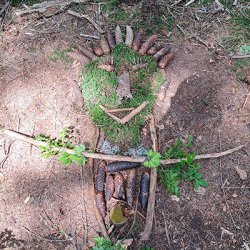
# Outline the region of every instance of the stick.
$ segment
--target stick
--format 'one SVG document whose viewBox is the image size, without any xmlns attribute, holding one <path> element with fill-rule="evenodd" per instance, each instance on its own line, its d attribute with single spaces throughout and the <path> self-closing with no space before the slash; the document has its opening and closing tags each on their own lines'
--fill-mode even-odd
<svg viewBox="0 0 250 250">
<path fill-rule="evenodd" d="M 241 110 L 244 109 L 249 97 L 250 93 L 250 90 L 246 97 L 245 101 L 241 109 Z"/>
<path fill-rule="evenodd" d="M 134 110 L 128 115 L 121 119 L 121 124 L 125 124 L 127 122 L 131 119 L 145 107 L 145 106 L 150 102 L 146 101 L 142 103 L 139 107 Z"/>
<path fill-rule="evenodd" d="M 129 111 L 131 111 L 135 109 L 132 107 L 130 108 L 116 109 L 111 110 L 107 110 L 107 112 L 113 113 L 116 112 Z"/>
<path fill-rule="evenodd" d="M 172 7 L 183 1 L 184 0 L 178 0 L 173 4 L 170 6 Z"/>
<path fill-rule="evenodd" d="M 90 1 L 88 0 L 61 0 L 59 1 L 45 1 L 41 3 L 32 5 L 27 8 L 16 10 L 14 14 L 18 16 L 22 16 L 26 14 L 30 14 L 36 12 L 37 12 L 42 16 L 47 16 L 45 17 L 51 16 L 58 13 L 59 12 L 63 11 L 64 9 L 72 3 L 84 3 Z"/>
<path fill-rule="evenodd" d="M 249 58 L 250 56 L 250 55 L 245 55 L 241 56 L 233 56 L 230 58 L 235 59 L 240 59 Z"/>
<path fill-rule="evenodd" d="M 91 19 L 88 15 L 84 15 L 79 13 L 77 13 L 71 10 L 68 10 L 68 13 L 75 16 L 80 18 L 84 18 L 88 20 L 89 22 L 93 24 L 96 29 L 102 34 L 106 32 L 105 31 L 101 29 L 101 27 L 92 20 L 94 19 Z"/>
<path fill-rule="evenodd" d="M 147 158 L 148 157 L 142 157 L 138 156 L 130 157 L 119 155 L 105 155 L 97 153 L 93 153 L 83 152 L 81 153 L 86 157 L 105 160 L 110 161 L 124 161 L 135 162 L 139 162 L 143 163 Z M 46 142 L 41 141 L 37 141 L 30 137 L 10 130 L 5 130 L 4 132 L 5 134 L 13 137 L 28 143 L 30 143 L 37 146 L 45 146 L 43 147 L 50 145 Z M 224 156 L 230 154 L 243 148 L 244 144 L 229 150 L 223 152 L 211 154 L 197 155 L 194 159 L 196 160 L 201 159 L 216 158 Z M 180 160 L 182 159 L 172 159 L 168 160 L 160 160 L 161 165 L 167 165 L 174 164 L 182 161 Z M 75 151 L 71 149 L 65 148 L 64 151 L 70 154 L 75 154 Z M 61 150 L 58 148 L 54 147 L 53 150 Z M 183 159 L 186 160 L 186 158 Z"/>
<path fill-rule="evenodd" d="M 171 248 L 169 235 L 166 221 L 165 215 L 163 211 L 162 212 L 162 213 L 164 221 L 166 234 L 167 239 L 169 248 Z"/>
<path fill-rule="evenodd" d="M 196 1 L 194 0 L 190 0 L 189 2 L 185 4 L 185 7 L 188 6 L 194 2 Z"/>
<path fill-rule="evenodd" d="M 98 106 L 101 108 L 106 114 L 107 112 L 107 116 L 108 115 L 116 121 L 121 124 L 121 119 L 112 114 L 110 114 L 106 108 L 101 105 Z"/>
<path fill-rule="evenodd" d="M 8 7 L 10 4 L 10 2 L 7 2 L 3 7 L 0 12 L 0 17 Z"/>
<path fill-rule="evenodd" d="M 149 196 L 147 211 L 147 217 L 144 231 L 140 240 L 149 240 L 150 235 L 152 228 L 154 214 L 155 202 L 155 195 L 157 179 L 157 168 L 152 168 L 154 169 L 151 169 L 150 179 Z M 150 122 L 150 126 L 151 138 L 153 142 L 153 151 L 156 152 L 158 151 L 157 138 L 155 127 L 154 118 L 152 115 Z"/>
<path fill-rule="evenodd" d="M 90 158 L 88 164 L 87 163 L 88 177 L 88 184 L 89 198 L 91 202 L 94 213 L 99 226 L 99 228 L 103 236 L 108 240 L 110 240 L 105 226 L 102 218 L 97 208 L 96 203 L 94 197 L 95 197 L 94 184 L 93 180 L 94 172 L 93 167 L 94 169 L 94 162 L 93 158 Z M 96 147 L 97 141 L 98 140 L 96 140 L 92 149 L 94 151 Z M 98 138 L 98 137 L 99 136 L 95 137 Z M 99 135 L 99 132 L 98 133 Z"/>
<path fill-rule="evenodd" d="M 100 40 L 100 38 L 96 36 L 92 35 L 82 34 L 79 35 L 82 37 L 83 37 L 95 39 Z"/>
<path fill-rule="evenodd" d="M 223 4 L 222 6 L 220 6 L 209 14 L 206 19 L 208 20 L 215 14 L 220 11 L 224 9 L 224 8 Z"/>
<path fill-rule="evenodd" d="M 129 232 L 130 233 L 133 229 L 135 223 L 137 211 L 138 204 L 139 192 L 137 193 L 136 202 L 135 209 L 134 218 L 131 226 Z"/>
</svg>

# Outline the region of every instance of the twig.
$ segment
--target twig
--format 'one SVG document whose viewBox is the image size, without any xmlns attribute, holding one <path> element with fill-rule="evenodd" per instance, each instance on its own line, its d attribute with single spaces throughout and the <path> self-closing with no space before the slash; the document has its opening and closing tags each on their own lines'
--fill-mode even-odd
<svg viewBox="0 0 250 250">
<path fill-rule="evenodd" d="M 31 234 L 45 241 L 62 242 L 71 241 L 82 231 L 80 230 L 77 234 L 73 235 L 75 236 L 69 237 L 69 239 L 65 240 L 52 239 L 48 239 L 36 234 L 32 232 L 28 229 L 20 225 L 20 227 L 30 234 Z"/>
<path fill-rule="evenodd" d="M 250 189 L 250 187 L 232 187 L 228 186 L 230 187 L 224 187 L 224 189 Z"/>
<path fill-rule="evenodd" d="M 121 124 L 125 124 L 127 122 L 131 119 L 145 107 L 145 106 L 150 102 L 146 101 L 144 102 L 138 107 L 132 111 L 132 112 L 121 119 L 110 113 L 109 114 L 109 110 L 106 109 L 106 108 L 101 105 L 99 105 L 102 110 L 108 115 L 119 123 Z"/>
<path fill-rule="evenodd" d="M 175 3 L 170 6 L 172 7 L 183 1 L 184 0 L 179 0 L 175 1 Z"/>
<path fill-rule="evenodd" d="M 21 77 L 27 74 L 29 72 L 24 72 L 26 73 L 23 73 L 12 79 L 7 82 L 7 84 L 8 84 L 13 81 L 20 77 Z"/>
<path fill-rule="evenodd" d="M 245 108 L 247 102 L 250 95 L 250 90 L 246 97 L 245 101 L 241 109 L 241 110 Z"/>
<path fill-rule="evenodd" d="M 116 112 L 129 111 L 131 111 L 135 109 L 132 107 L 130 108 L 116 109 L 111 110 L 107 110 L 107 112 L 113 113 Z"/>
<path fill-rule="evenodd" d="M 208 15 L 206 19 L 207 19 L 207 21 L 215 14 L 220 11 L 224 9 L 224 8 L 223 4 L 222 6 L 220 6 L 210 13 Z"/>
<path fill-rule="evenodd" d="M 75 16 L 80 18 L 84 18 L 88 20 L 89 22 L 93 24 L 96 29 L 102 34 L 106 32 L 105 31 L 101 29 L 101 27 L 97 24 L 95 23 L 93 19 L 88 16 L 90 15 L 85 15 L 78 13 L 75 12 L 71 10 L 68 10 L 68 13 Z"/>
<path fill-rule="evenodd" d="M 106 114 L 107 112 L 107 116 L 108 115 L 113 119 L 119 123 L 121 124 L 121 119 L 112 114 L 110 114 L 106 108 L 104 106 L 100 105 L 99 106 Z"/>
<path fill-rule="evenodd" d="M 0 17 L 8 7 L 10 4 L 10 2 L 7 2 L 3 7 L 0 12 Z"/>
<path fill-rule="evenodd" d="M 96 36 L 92 35 L 82 34 L 80 34 L 81 37 L 90 38 L 100 40 L 100 38 Z"/>
<path fill-rule="evenodd" d="M 108 240 L 110 240 L 110 239 L 102 218 L 97 208 L 95 198 L 94 200 L 95 195 L 93 178 L 94 174 L 93 167 L 94 169 L 94 162 L 93 158 L 95 157 L 91 157 L 88 162 L 87 164 L 88 176 L 88 187 L 89 199 L 91 202 L 92 208 L 94 211 L 95 216 L 101 232 L 104 237 Z M 97 140 L 94 143 L 93 147 L 91 148 L 94 152 L 95 151 Z M 98 134 L 96 138 L 98 138 L 99 135 L 99 130 L 97 129 L 95 134 Z"/>
<path fill-rule="evenodd" d="M 144 240 L 144 241 L 149 239 L 152 228 L 154 214 L 155 202 L 155 195 L 157 179 L 157 168 L 153 168 L 152 170 L 151 168 L 150 180 L 149 195 L 147 211 L 147 215 L 144 232 L 142 234 L 140 241 Z M 157 137 L 155 127 L 154 117 L 152 116 L 151 115 L 150 126 L 151 138 L 153 142 L 153 150 L 154 152 L 158 152 Z"/>
<path fill-rule="evenodd" d="M 137 193 L 136 202 L 135 209 L 134 218 L 131 226 L 129 230 L 129 233 L 132 231 L 136 220 L 137 209 L 138 205 L 139 196 L 139 192 Z"/>
<path fill-rule="evenodd" d="M 88 157 L 98 159 L 114 161 L 123 161 L 136 162 L 140 162 L 142 163 L 148 158 L 139 156 L 130 157 L 119 155 L 105 155 L 96 153 L 82 152 L 82 154 L 86 157 Z M 34 140 L 34 139 L 28 136 L 9 130 L 5 130 L 4 132 L 5 134 L 34 145 L 39 146 L 47 146 L 50 145 L 46 142 Z M 224 156 L 230 154 L 243 148 L 244 144 L 229 150 L 223 152 L 211 154 L 197 155 L 194 159 L 196 160 L 201 159 L 216 158 Z M 160 160 L 160 164 L 165 165 L 174 164 L 182 161 L 182 159 L 169 159 L 170 160 Z M 71 154 L 75 154 L 75 151 L 71 149 L 66 148 L 64 149 L 67 153 Z M 60 148 L 54 147 L 53 150 L 59 150 L 60 152 Z M 186 158 L 182 158 L 185 160 L 187 160 Z"/>
<path fill-rule="evenodd" d="M 188 6 L 194 2 L 196 1 L 194 0 L 190 0 L 189 2 L 185 4 L 185 7 Z"/>
<path fill-rule="evenodd" d="M 162 213 L 164 221 L 166 234 L 167 239 L 169 247 L 170 249 L 171 247 L 170 240 L 167 226 L 165 215 L 163 211 L 162 212 Z"/>
<path fill-rule="evenodd" d="M 233 5 L 234 6 L 236 6 L 238 2 L 238 0 L 234 0 Z"/>
<path fill-rule="evenodd" d="M 221 156 L 220 158 L 220 162 L 219 160 L 220 164 L 220 169 L 221 175 L 220 173 L 221 177 L 221 185 L 223 186 L 221 186 L 223 193 L 225 202 L 230 216 L 233 223 L 235 227 L 235 228 L 240 229 L 238 226 L 236 226 L 235 222 L 232 216 L 229 206 L 227 201 L 225 192 L 223 184 L 222 168 L 221 163 Z M 220 149 L 221 152 L 222 150 L 221 144 L 220 131 L 219 133 Z"/>
<path fill-rule="evenodd" d="M 6 12 L 2 21 L 1 27 L 0 30 L 1 32 L 4 28 L 4 23 L 8 13 L 10 6 L 9 4 L 7 7 L 7 8 Z M 11 20 L 12 22 L 12 19 Z"/>
<path fill-rule="evenodd" d="M 235 59 L 240 59 L 249 58 L 250 56 L 250 55 L 244 55 L 240 56 L 233 56 L 230 58 Z"/>
<path fill-rule="evenodd" d="M 143 215 L 138 211 L 137 210 L 138 215 L 140 215 L 145 221 L 146 219 L 144 215 Z"/>
</svg>

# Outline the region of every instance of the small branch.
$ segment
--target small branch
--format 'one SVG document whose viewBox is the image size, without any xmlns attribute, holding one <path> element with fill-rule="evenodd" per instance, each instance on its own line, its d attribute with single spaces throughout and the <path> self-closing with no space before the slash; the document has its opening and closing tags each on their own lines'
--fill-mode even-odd
<svg viewBox="0 0 250 250">
<path fill-rule="evenodd" d="M 116 121 L 121 124 L 121 119 L 112 114 L 110 114 L 106 108 L 104 106 L 100 105 L 99 106 L 106 114 L 107 112 L 107 116 L 108 115 Z"/>
<path fill-rule="evenodd" d="M 135 223 L 137 211 L 139 196 L 139 192 L 137 193 L 136 202 L 135 209 L 134 218 L 131 226 L 128 234 L 132 231 Z"/>
<path fill-rule="evenodd" d="M 196 1 L 194 0 L 190 0 L 189 2 L 185 4 L 185 8 L 186 7 L 188 6 L 194 2 Z"/>
<path fill-rule="evenodd" d="M 206 19 L 209 20 L 213 15 L 222 10 L 224 10 L 224 6 L 222 6 L 224 5 L 220 6 L 209 14 Z"/>
<path fill-rule="evenodd" d="M 145 107 L 145 106 L 150 102 L 146 101 L 144 102 L 138 107 L 134 110 L 128 115 L 121 119 L 121 124 L 125 124 L 127 122 L 131 119 Z"/>
<path fill-rule="evenodd" d="M 0 17 L 8 7 L 10 4 L 10 2 L 7 2 L 3 7 L 0 12 Z"/>
<path fill-rule="evenodd" d="M 246 97 L 245 101 L 241 109 L 242 111 L 245 107 L 247 102 L 250 95 L 250 90 Z"/>
<path fill-rule="evenodd" d="M 155 195 L 157 180 L 157 168 L 153 168 L 152 170 L 151 168 L 150 180 L 149 195 L 147 211 L 147 215 L 145 227 L 144 231 L 140 240 L 140 241 L 144 240 L 149 240 L 150 235 L 152 228 L 154 214 L 155 204 Z M 156 152 L 158 151 L 157 138 L 155 127 L 154 117 L 152 116 L 151 115 L 150 126 L 151 138 L 153 142 L 153 151 Z"/>
<path fill-rule="evenodd" d="M 68 13 L 75 16 L 80 18 L 84 18 L 88 20 L 89 22 L 93 24 L 96 29 L 102 34 L 106 32 L 105 31 L 101 29 L 101 27 L 97 24 L 94 22 L 94 20 L 87 15 L 80 14 L 73 11 L 72 10 L 68 10 Z"/>
<path fill-rule="evenodd" d="M 135 109 L 132 107 L 130 108 L 116 109 L 111 110 L 107 110 L 107 112 L 113 113 L 116 112 L 129 111 L 131 111 Z"/>
<path fill-rule="evenodd" d="M 135 162 L 139 162 L 143 163 L 147 158 L 148 157 L 139 157 L 141 156 L 130 157 L 119 155 L 106 155 L 95 153 L 82 152 L 82 154 L 86 157 L 105 160 L 110 161 L 124 161 Z M 4 132 L 5 134 L 34 145 L 39 146 L 45 146 L 43 147 L 50 145 L 46 142 L 40 141 L 38 141 L 28 136 L 9 130 L 5 130 Z M 237 147 L 223 152 L 211 154 L 197 155 L 195 158 L 195 160 L 201 159 L 216 158 L 224 156 L 230 154 L 243 148 L 244 146 L 245 145 L 241 145 Z M 167 165 L 174 164 L 182 161 L 180 160 L 182 159 L 172 159 L 168 160 L 160 160 L 161 165 Z M 64 149 L 67 153 L 71 154 L 75 154 L 75 151 L 71 149 L 66 148 Z M 62 149 L 58 148 L 55 147 L 52 149 L 56 150 L 60 150 Z"/>
<path fill-rule="evenodd" d="M 184 0 L 179 0 L 175 1 L 175 3 L 170 6 L 172 7 L 183 1 Z"/>
<path fill-rule="evenodd" d="M 170 240 L 168 231 L 167 224 L 164 212 L 162 210 L 162 213 L 164 221 L 166 234 L 167 239 L 169 248 L 171 248 Z"/>
<path fill-rule="evenodd" d="M 100 38 L 96 36 L 92 35 L 82 34 L 80 34 L 81 37 L 90 38 L 100 40 Z"/>
<path fill-rule="evenodd" d="M 244 55 L 240 56 L 233 56 L 230 58 L 235 59 L 240 59 L 249 58 L 250 56 L 250 55 Z"/>
</svg>

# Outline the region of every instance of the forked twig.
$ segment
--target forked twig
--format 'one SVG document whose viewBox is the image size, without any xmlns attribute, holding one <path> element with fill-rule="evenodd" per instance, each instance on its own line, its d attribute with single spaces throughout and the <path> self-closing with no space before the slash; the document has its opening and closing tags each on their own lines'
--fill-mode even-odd
<svg viewBox="0 0 250 250">
<path fill-rule="evenodd" d="M 163 211 L 162 212 L 162 213 L 164 221 L 166 234 L 167 239 L 169 247 L 170 249 L 171 247 L 170 240 L 167 226 L 165 215 Z"/>
</svg>

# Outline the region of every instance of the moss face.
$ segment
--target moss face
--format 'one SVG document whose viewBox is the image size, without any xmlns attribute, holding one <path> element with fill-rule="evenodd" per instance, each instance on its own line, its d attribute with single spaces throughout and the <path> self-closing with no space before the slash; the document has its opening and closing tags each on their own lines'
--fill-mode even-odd
<svg viewBox="0 0 250 250">
<path fill-rule="evenodd" d="M 92 61 L 88 64 L 84 66 L 82 74 L 84 79 L 83 84 L 81 85 L 84 102 L 95 124 L 102 126 L 111 141 L 114 141 L 118 144 L 125 143 L 131 146 L 136 146 L 140 140 L 140 128 L 144 123 L 145 116 L 152 112 L 154 100 L 155 98 L 154 91 L 151 87 L 151 80 L 153 73 L 157 68 L 157 64 L 152 58 L 152 56 L 147 56 L 139 57 L 138 52 L 134 51 L 129 47 L 124 44 L 117 44 L 113 51 L 108 56 L 99 57 L 97 61 Z M 139 113 L 127 123 L 123 125 L 119 124 L 102 111 L 99 105 L 101 104 L 108 109 L 133 107 L 136 108 L 145 101 L 149 101 L 149 104 Z M 118 85 L 117 79 L 119 74 L 125 70 L 129 70 L 130 74 L 130 86 L 133 98 L 134 99 L 123 99 L 121 105 L 118 105 L 116 92 L 115 92 Z M 97 66 L 109 58 L 113 58 L 113 64 L 116 69 L 114 72 L 107 72 L 103 69 L 99 69 Z M 132 66 L 140 62 L 148 62 L 148 67 L 135 71 L 132 70 Z M 130 112 L 123 112 L 114 114 L 122 118 Z"/>
</svg>

